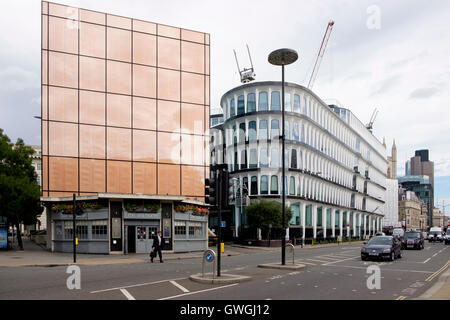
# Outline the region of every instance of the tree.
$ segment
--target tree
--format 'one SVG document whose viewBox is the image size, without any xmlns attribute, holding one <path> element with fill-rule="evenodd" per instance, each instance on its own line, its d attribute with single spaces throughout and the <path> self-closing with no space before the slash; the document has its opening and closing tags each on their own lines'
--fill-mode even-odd
<svg viewBox="0 0 450 320">
<path fill-rule="evenodd" d="M 20 224 L 35 224 L 37 220 L 37 216 L 43 212 L 43 208 L 40 203 L 40 188 L 37 182 L 37 177 L 34 169 L 32 165 L 32 156 L 35 152 L 32 148 L 25 145 L 22 139 L 18 139 L 15 144 L 11 143 L 10 139 L 4 134 L 2 129 L 0 129 L 0 216 L 6 217 L 9 223 L 15 226 L 18 231 L 20 230 Z M 23 250 L 23 244 L 20 232 L 17 232 L 17 238 L 20 249 Z"/>
<path fill-rule="evenodd" d="M 279 202 L 262 199 L 258 201 L 253 203 L 246 208 L 247 215 L 248 221 L 250 227 L 259 228 L 266 230 L 270 228 L 270 224 L 274 228 L 282 229 L 282 204 Z M 285 223 L 284 228 L 287 228 L 292 217 L 292 212 L 290 208 L 286 206 L 285 213 Z"/>
</svg>

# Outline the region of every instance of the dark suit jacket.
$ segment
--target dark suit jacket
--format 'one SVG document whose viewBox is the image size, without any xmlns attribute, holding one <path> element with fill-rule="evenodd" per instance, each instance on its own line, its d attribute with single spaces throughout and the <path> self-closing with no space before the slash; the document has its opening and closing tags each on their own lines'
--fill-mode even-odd
<svg viewBox="0 0 450 320">
<path fill-rule="evenodd" d="M 163 239 L 162 236 L 160 242 L 158 242 L 158 235 L 154 235 L 156 236 L 153 236 L 153 243 L 152 247 L 156 250 L 160 249 L 162 247 L 162 243 Z"/>
</svg>

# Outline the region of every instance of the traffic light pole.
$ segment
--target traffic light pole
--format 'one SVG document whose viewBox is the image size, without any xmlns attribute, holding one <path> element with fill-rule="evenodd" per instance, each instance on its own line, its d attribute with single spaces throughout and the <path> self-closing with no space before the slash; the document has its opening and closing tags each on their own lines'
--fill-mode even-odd
<svg viewBox="0 0 450 320">
<path fill-rule="evenodd" d="M 73 211 L 72 209 L 73 217 L 73 262 L 76 263 L 76 196 L 77 195 L 73 194 Z"/>
<path fill-rule="evenodd" d="M 217 247 L 218 245 L 217 262 L 217 276 L 220 277 L 221 275 L 221 255 L 222 233 L 222 226 L 221 228 L 222 218 L 221 212 L 222 206 L 222 169 L 221 169 L 217 171 L 218 173 L 217 181 L 218 195 L 217 199 L 218 201 L 218 242 Z"/>
</svg>

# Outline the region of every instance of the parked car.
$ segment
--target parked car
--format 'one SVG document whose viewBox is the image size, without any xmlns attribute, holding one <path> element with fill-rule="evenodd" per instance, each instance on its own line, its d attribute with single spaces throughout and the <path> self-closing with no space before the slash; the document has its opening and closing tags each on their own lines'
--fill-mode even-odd
<svg viewBox="0 0 450 320">
<path fill-rule="evenodd" d="M 365 261 L 371 258 L 386 259 L 386 258 L 393 262 L 397 258 L 402 258 L 401 249 L 401 245 L 400 241 L 393 236 L 378 236 L 370 239 L 361 249 L 361 260 Z"/>
<path fill-rule="evenodd" d="M 450 244 L 450 228 L 447 228 L 447 231 L 444 237 L 444 240 L 446 245 L 449 244 Z"/>
<path fill-rule="evenodd" d="M 431 242 L 435 242 L 440 241 L 438 242 L 443 242 L 442 228 L 440 227 L 432 227 L 430 230 L 428 237 L 428 241 Z"/>
<path fill-rule="evenodd" d="M 418 250 L 424 249 L 424 238 L 422 233 L 417 231 L 407 231 L 409 232 L 405 232 L 403 242 L 402 240 L 402 245 L 403 249 L 409 249 L 411 248 L 416 249 L 420 249 Z"/>
<path fill-rule="evenodd" d="M 401 242 L 403 239 L 404 233 L 404 229 L 402 228 L 397 228 L 393 230 L 393 235 L 392 233 L 393 237 L 394 237 L 400 240 Z"/>
</svg>

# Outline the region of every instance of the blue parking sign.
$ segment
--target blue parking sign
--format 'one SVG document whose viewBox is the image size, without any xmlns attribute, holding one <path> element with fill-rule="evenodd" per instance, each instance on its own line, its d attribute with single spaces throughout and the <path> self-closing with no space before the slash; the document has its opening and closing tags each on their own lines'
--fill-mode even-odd
<svg viewBox="0 0 450 320">
<path fill-rule="evenodd" d="M 221 227 L 224 228 L 226 227 L 226 221 L 222 221 L 221 223 Z"/>
</svg>

